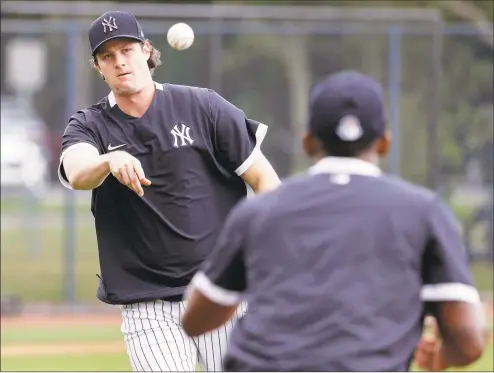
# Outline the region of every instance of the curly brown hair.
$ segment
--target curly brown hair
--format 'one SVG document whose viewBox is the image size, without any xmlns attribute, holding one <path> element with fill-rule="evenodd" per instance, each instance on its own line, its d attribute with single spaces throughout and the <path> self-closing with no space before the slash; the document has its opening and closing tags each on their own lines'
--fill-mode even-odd
<svg viewBox="0 0 494 373">
<path fill-rule="evenodd" d="M 150 41 L 146 39 L 146 43 L 147 42 L 150 44 L 151 48 L 150 56 L 148 60 L 147 61 L 148 66 L 152 75 L 154 75 L 156 68 L 162 64 L 162 62 L 160 58 L 161 56 L 161 52 L 155 47 L 154 47 Z M 97 58 L 94 54 L 94 56 L 90 57 L 89 62 L 92 68 L 98 71 L 97 67 L 98 65 Z M 104 76 L 100 75 L 103 80 L 105 80 Z M 144 44 L 145 43 L 141 43 L 141 48 Z"/>
</svg>

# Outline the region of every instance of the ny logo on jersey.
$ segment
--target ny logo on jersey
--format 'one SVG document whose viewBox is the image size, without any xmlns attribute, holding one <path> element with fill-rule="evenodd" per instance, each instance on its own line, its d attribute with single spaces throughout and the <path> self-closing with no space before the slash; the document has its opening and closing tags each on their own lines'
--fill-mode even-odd
<svg viewBox="0 0 494 373">
<path fill-rule="evenodd" d="M 107 26 L 110 33 L 111 32 L 115 29 L 118 29 L 118 27 L 115 22 L 115 18 L 111 16 L 110 16 L 108 20 L 105 17 L 103 20 L 102 24 L 104 28 L 104 33 L 108 32 L 107 31 Z"/>
<path fill-rule="evenodd" d="M 189 127 L 183 123 L 181 123 L 181 129 L 179 129 L 179 125 L 177 123 L 170 132 L 173 136 L 174 137 L 174 141 L 173 145 L 176 149 L 180 146 L 193 145 L 191 144 L 195 141 L 190 137 L 190 127 Z M 180 145 L 179 142 L 179 138 L 180 140 Z"/>
</svg>

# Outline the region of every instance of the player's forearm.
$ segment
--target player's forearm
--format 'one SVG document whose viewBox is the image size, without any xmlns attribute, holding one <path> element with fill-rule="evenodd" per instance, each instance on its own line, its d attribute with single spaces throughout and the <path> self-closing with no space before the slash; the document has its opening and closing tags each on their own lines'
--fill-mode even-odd
<svg viewBox="0 0 494 373">
<path fill-rule="evenodd" d="M 471 364 L 480 358 L 485 348 L 487 340 L 488 333 L 484 330 L 476 332 L 472 332 L 471 330 L 463 330 L 459 329 L 450 334 L 449 338 L 445 338 L 441 346 L 441 354 L 444 365 L 444 369 L 454 366 L 457 367 L 463 367 Z"/>
<path fill-rule="evenodd" d="M 434 358 L 424 365 L 433 370 L 443 370 L 453 366 L 460 367 L 468 365 L 476 361 L 482 354 L 486 346 L 488 339 L 487 326 L 484 308 L 476 291 L 466 292 L 470 297 L 470 301 L 451 300 L 445 301 L 427 302 L 426 307 L 435 317 L 426 317 L 426 322 L 427 328 L 433 333 L 428 340 L 433 342 L 432 344 L 426 341 L 425 345 L 420 345 L 418 350 L 420 359 L 429 354 Z M 422 343 L 427 336 L 424 336 L 421 341 Z M 424 346 L 430 346 L 424 349 Z"/>
<path fill-rule="evenodd" d="M 256 194 L 270 191 L 275 189 L 282 183 L 273 169 L 273 172 L 267 172 L 261 176 L 258 180 L 258 181 L 252 188 Z"/>
<path fill-rule="evenodd" d="M 482 354 L 482 350 L 475 347 L 459 348 L 458 347 L 443 343 L 440 352 L 440 359 L 443 360 L 438 363 L 438 370 L 443 370 L 447 369 L 451 367 L 464 367 L 469 365 L 475 362 Z"/>
<path fill-rule="evenodd" d="M 281 183 L 281 182 L 276 172 L 270 163 L 261 152 L 258 158 L 255 162 L 242 176 L 244 180 L 253 190 L 256 194 L 270 191 L 276 189 Z"/>
<path fill-rule="evenodd" d="M 67 178 L 73 189 L 80 190 L 91 190 L 100 186 L 109 174 L 110 170 L 106 154 L 100 156 L 88 159 L 82 159 L 75 164 L 72 164 L 69 172 L 66 171 Z"/>
<path fill-rule="evenodd" d="M 217 304 L 206 297 L 198 290 L 189 288 L 188 302 L 187 307 L 181 321 L 182 326 L 186 333 L 191 337 L 196 337 L 216 329 L 228 322 L 233 316 L 239 304 L 232 306 L 224 306 Z"/>
</svg>

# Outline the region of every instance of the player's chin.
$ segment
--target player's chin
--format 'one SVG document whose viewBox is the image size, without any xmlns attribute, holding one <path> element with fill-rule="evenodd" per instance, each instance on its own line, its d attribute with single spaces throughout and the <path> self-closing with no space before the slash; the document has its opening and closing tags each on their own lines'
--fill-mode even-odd
<svg viewBox="0 0 494 373">
<path fill-rule="evenodd" d="M 125 81 L 120 81 L 116 83 L 113 89 L 122 95 L 134 94 L 134 93 L 138 92 L 138 88 L 134 81 L 130 81 L 132 80 L 129 80 Z"/>
</svg>

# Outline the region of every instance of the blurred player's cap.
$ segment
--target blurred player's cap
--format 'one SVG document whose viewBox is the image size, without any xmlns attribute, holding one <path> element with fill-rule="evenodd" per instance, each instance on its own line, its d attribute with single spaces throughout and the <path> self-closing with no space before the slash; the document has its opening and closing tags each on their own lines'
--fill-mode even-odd
<svg viewBox="0 0 494 373">
<path fill-rule="evenodd" d="M 89 38 L 92 55 L 96 53 L 97 48 L 107 41 L 112 39 L 121 37 L 134 39 L 143 42 L 146 40 L 141 26 L 133 14 L 121 11 L 111 11 L 105 13 L 96 19 L 91 25 L 89 31 Z"/>
<path fill-rule="evenodd" d="M 311 91 L 309 106 L 309 128 L 310 132 L 327 144 L 344 145 L 362 140 L 371 141 L 385 135 L 385 117 L 381 86 L 377 81 L 370 77 L 357 72 L 349 71 L 343 71 L 329 76 L 315 85 Z"/>
</svg>

